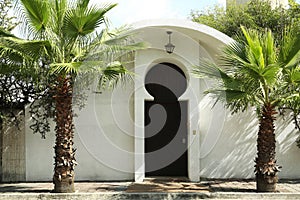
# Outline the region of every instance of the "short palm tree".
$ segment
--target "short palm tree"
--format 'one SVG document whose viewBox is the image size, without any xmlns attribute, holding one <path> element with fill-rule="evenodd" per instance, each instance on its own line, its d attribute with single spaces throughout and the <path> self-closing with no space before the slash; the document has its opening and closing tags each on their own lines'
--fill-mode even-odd
<svg viewBox="0 0 300 200">
<path fill-rule="evenodd" d="M 267 192 L 274 192 L 278 178 L 279 167 L 276 163 L 275 152 L 275 144 L 276 146 L 274 121 L 276 114 L 276 108 L 283 106 L 288 103 L 294 104 L 297 99 L 299 104 L 300 69 L 299 65 L 300 57 L 300 37 L 299 32 L 294 32 L 287 30 L 280 45 L 276 45 L 274 38 L 270 30 L 261 33 L 255 30 L 248 30 L 242 26 L 243 35 L 246 42 L 234 42 L 226 46 L 221 57 L 219 65 L 206 61 L 195 67 L 192 73 L 201 78 L 210 78 L 215 80 L 216 85 L 208 90 L 207 93 L 211 94 L 218 100 L 222 100 L 229 109 L 234 112 L 244 111 L 249 107 L 256 107 L 259 119 L 259 128 L 257 142 L 257 156 L 255 160 L 255 170 L 256 174 L 257 190 Z"/>
<path fill-rule="evenodd" d="M 19 5 L 20 15 L 22 19 L 24 33 L 28 35 L 31 39 L 39 41 L 47 41 L 47 45 L 39 52 L 43 57 L 37 62 L 46 62 L 49 67 L 49 76 L 54 77 L 54 81 L 47 86 L 54 101 L 55 111 L 56 133 L 54 173 L 53 178 L 55 192 L 74 192 L 74 167 L 76 164 L 73 145 L 74 128 L 72 103 L 75 77 L 82 71 L 88 71 L 97 72 L 101 82 L 100 85 L 104 86 L 108 85 L 126 77 L 129 72 L 122 64 L 121 60 L 130 52 L 143 47 L 142 43 L 135 43 L 130 40 L 130 35 L 117 31 L 116 34 L 112 34 L 105 30 L 98 34 L 96 31 L 105 21 L 105 14 L 117 4 L 109 4 L 99 7 L 90 4 L 90 0 L 76 0 L 72 1 L 62 0 L 20 0 Z"/>
</svg>

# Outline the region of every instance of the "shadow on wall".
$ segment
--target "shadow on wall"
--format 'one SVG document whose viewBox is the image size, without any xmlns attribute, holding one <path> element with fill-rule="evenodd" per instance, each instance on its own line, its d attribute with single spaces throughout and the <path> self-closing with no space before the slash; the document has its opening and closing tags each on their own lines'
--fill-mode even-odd
<svg viewBox="0 0 300 200">
<path fill-rule="evenodd" d="M 200 176 L 207 178 L 254 178 L 253 168 L 254 170 L 254 160 L 256 153 L 256 138 L 258 127 L 258 121 L 254 111 L 248 111 L 248 112 L 231 115 L 232 114 L 227 114 L 221 134 L 215 146 L 209 154 L 205 157 L 200 160 L 201 165 L 201 169 Z"/>
<path fill-rule="evenodd" d="M 277 156 L 277 162 L 281 167 L 282 165 L 282 170 L 279 174 L 280 179 L 281 178 L 292 179 L 299 179 L 300 177 L 300 170 L 299 166 L 300 162 L 300 148 L 297 147 L 296 141 L 299 136 L 299 132 L 295 127 L 295 126 L 292 121 L 292 117 L 287 112 L 285 116 L 279 116 L 277 117 L 276 126 L 276 138 L 277 144 L 276 148 Z"/>
<path fill-rule="evenodd" d="M 254 110 L 249 112 L 234 114 L 235 115 L 228 114 L 225 120 L 221 135 L 216 143 L 216 145 L 208 155 L 200 160 L 201 166 L 200 176 L 206 178 L 241 178 L 246 179 L 255 177 L 254 168 L 254 162 L 256 155 L 256 142 L 259 124 L 258 123 L 258 119 Z M 300 151 L 296 144 L 296 140 L 299 135 L 293 123 L 291 123 L 291 118 L 287 117 L 277 116 L 277 120 L 275 124 L 276 142 L 277 140 L 276 149 L 277 163 L 283 167 L 282 172 L 278 173 L 280 178 L 295 179 L 300 178 L 300 167 L 299 169 L 300 157 L 299 155 Z"/>
</svg>

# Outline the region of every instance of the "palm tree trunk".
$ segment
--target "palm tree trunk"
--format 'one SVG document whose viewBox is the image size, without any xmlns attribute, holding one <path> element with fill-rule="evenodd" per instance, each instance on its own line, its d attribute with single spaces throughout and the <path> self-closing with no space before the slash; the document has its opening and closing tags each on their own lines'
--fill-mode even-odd
<svg viewBox="0 0 300 200">
<path fill-rule="evenodd" d="M 54 150 L 55 148 L 55 163 L 53 180 L 54 186 L 54 192 L 61 193 L 70 193 L 75 191 L 74 184 L 74 167 L 76 163 L 74 155 L 75 151 L 73 148 L 74 126 L 73 122 L 72 99 L 72 82 L 71 78 L 66 78 L 58 77 L 58 85 L 56 88 L 54 99 L 55 97 L 56 114 L 55 118 L 56 122 L 56 140 Z"/>
<path fill-rule="evenodd" d="M 274 108 L 271 104 L 265 104 L 262 110 L 262 114 L 260 119 L 260 123 L 257 141 L 257 155 L 255 168 L 256 174 L 257 192 L 275 192 L 276 188 L 276 184 L 278 181 L 278 175 L 279 168 L 276 164 L 275 153 L 275 146 L 276 146 L 274 122 L 275 118 L 274 116 L 276 112 Z"/>
</svg>

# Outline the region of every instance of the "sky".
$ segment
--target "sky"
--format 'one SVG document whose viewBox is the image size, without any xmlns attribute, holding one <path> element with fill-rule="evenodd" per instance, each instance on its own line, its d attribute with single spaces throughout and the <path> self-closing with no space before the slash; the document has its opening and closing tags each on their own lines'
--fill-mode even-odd
<svg viewBox="0 0 300 200">
<path fill-rule="evenodd" d="M 173 18 L 188 19 L 191 10 L 203 10 L 216 4 L 225 5 L 226 0 L 112 0 L 108 1 L 102 0 L 92 0 L 98 4 L 110 2 L 111 3 L 118 3 L 118 6 L 113 9 L 106 14 L 111 23 L 111 26 L 116 27 L 120 26 L 124 24 L 128 24 L 142 20 L 148 19 L 167 18 Z"/>
</svg>

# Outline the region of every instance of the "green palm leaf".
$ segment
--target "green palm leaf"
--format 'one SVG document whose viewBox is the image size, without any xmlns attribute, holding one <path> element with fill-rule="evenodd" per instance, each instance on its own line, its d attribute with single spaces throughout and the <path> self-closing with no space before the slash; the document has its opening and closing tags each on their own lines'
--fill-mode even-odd
<svg viewBox="0 0 300 200">
<path fill-rule="evenodd" d="M 24 20 L 30 27 L 30 33 L 39 33 L 39 34 L 43 33 L 48 25 L 51 16 L 50 7 L 49 1 L 41 0 L 20 0 L 23 6 L 23 11 L 26 15 Z"/>
<path fill-rule="evenodd" d="M 76 38 L 80 36 L 85 36 L 93 32 L 97 28 L 104 22 L 104 15 L 110 10 L 117 5 L 115 4 L 108 4 L 101 8 L 94 6 L 93 6 L 89 8 L 85 6 L 83 7 L 79 7 L 72 9 L 69 10 L 66 14 L 64 21 L 64 32 L 66 36 L 72 38 Z"/>
<path fill-rule="evenodd" d="M 286 68 L 290 69 L 298 66 L 300 62 L 300 33 L 297 31 L 293 31 L 292 28 L 287 28 L 284 35 L 283 36 L 282 43 L 280 44 L 281 50 L 279 56 L 279 61 L 282 63 L 284 63 L 284 68 Z"/>
<path fill-rule="evenodd" d="M 262 75 L 262 77 L 265 81 L 268 86 L 272 86 L 275 85 L 276 82 L 278 78 L 279 74 L 280 70 L 281 72 L 281 67 L 277 64 L 271 64 L 273 65 L 269 65 L 263 70 Z"/>
<path fill-rule="evenodd" d="M 39 58 L 41 55 L 46 53 L 49 49 L 49 43 L 46 41 L 25 40 L 17 38 L 18 37 L 0 37 L 0 51 L 2 55 L 7 55 L 5 56 L 13 57 L 14 55 L 18 55 L 21 57 L 26 57 L 26 59 L 33 60 Z"/>
<path fill-rule="evenodd" d="M 298 66 L 294 71 L 293 69 L 290 76 L 291 78 L 291 83 L 295 83 L 300 84 L 300 66 Z"/>
<path fill-rule="evenodd" d="M 260 34 L 253 30 L 247 30 L 242 26 L 241 28 L 244 35 L 246 39 L 247 43 L 246 53 L 247 53 L 248 62 L 255 64 L 251 66 L 253 66 L 257 67 L 257 70 L 260 71 L 265 68 L 265 63 L 263 51 L 263 47 L 261 46 L 260 39 Z"/>
<path fill-rule="evenodd" d="M 15 37 L 13 34 L 8 31 L 7 31 L 1 27 L 0 28 L 0 37 Z"/>
<path fill-rule="evenodd" d="M 99 85 L 100 89 L 103 88 L 115 88 L 121 80 L 123 84 L 129 80 L 133 80 L 132 77 L 133 73 L 132 73 L 126 68 L 122 65 L 122 63 L 116 61 L 109 64 L 107 67 L 99 69 L 101 70 L 101 75 L 99 81 Z"/>
<path fill-rule="evenodd" d="M 52 68 L 51 71 L 52 74 L 78 74 L 80 66 L 82 65 L 82 62 L 73 62 L 69 63 L 53 63 L 49 66 Z"/>
</svg>

